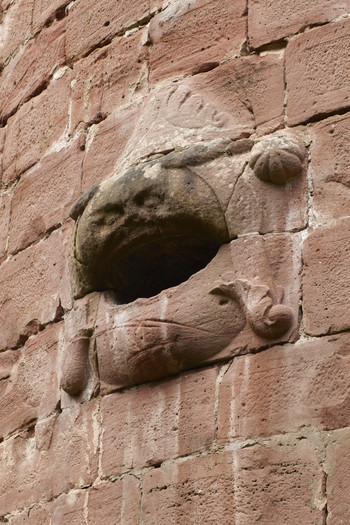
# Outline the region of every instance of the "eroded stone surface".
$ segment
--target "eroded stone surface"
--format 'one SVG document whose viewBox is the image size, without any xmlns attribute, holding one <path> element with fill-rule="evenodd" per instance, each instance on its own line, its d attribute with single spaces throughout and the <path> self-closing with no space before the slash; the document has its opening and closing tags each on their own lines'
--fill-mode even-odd
<svg viewBox="0 0 350 525">
<path fill-rule="evenodd" d="M 288 102 L 287 113 L 289 126 L 307 121 L 315 117 L 324 115 L 341 110 L 350 106 L 347 72 L 349 68 L 350 56 L 350 39 L 349 35 L 350 21 L 346 20 L 307 32 L 291 40 L 286 51 L 286 76 L 288 95 Z"/>
<path fill-rule="evenodd" d="M 52 233 L 50 237 L 41 243 L 27 249 L 1 265 L 0 272 L 0 304 L 1 308 L 0 319 L 1 323 L 0 344 L 0 349 L 12 348 L 20 344 L 30 335 L 37 332 L 40 326 L 53 321 L 62 314 L 61 307 L 61 295 L 66 263 L 61 253 L 68 253 L 68 239 L 71 239 L 72 232 L 71 228 L 67 227 Z"/>
<path fill-rule="evenodd" d="M 96 0 L 80 0 L 75 3 L 70 12 L 67 23 L 67 30 L 66 51 L 68 60 L 72 60 L 82 56 L 102 42 L 105 42 L 115 34 L 133 26 L 137 22 L 146 18 L 149 16 L 149 2 L 146 0 L 136 0 L 131 5 L 126 0 L 116 3 L 114 1 Z"/>
<path fill-rule="evenodd" d="M 347 114 L 344 116 L 333 117 L 314 126 L 312 136 L 313 138 L 311 146 L 311 163 L 314 192 L 313 203 L 313 210 L 318 223 L 326 223 L 333 219 L 345 216 L 349 214 L 350 204 L 350 179 L 349 175 L 350 141 L 350 116 Z"/>
<path fill-rule="evenodd" d="M 139 386 L 135 389 L 107 395 L 102 399 L 102 421 L 104 432 L 102 439 L 102 465 L 103 475 L 108 476 L 121 474 L 129 469 L 160 464 L 167 459 L 183 456 L 203 451 L 213 443 L 215 435 L 215 396 L 217 369 L 215 367 L 183 374 L 178 378 L 168 379 L 162 382 Z M 118 419 L 114 416 L 118 412 Z"/>
<path fill-rule="evenodd" d="M 44 89 L 56 69 L 63 65 L 65 60 L 65 51 L 64 47 L 65 37 L 65 26 L 63 21 L 53 25 L 49 28 L 43 31 L 15 56 L 5 68 L 2 74 L 2 80 L 0 88 L 0 120 L 6 119 L 15 112 L 18 106 L 24 103 L 36 92 Z"/>
<path fill-rule="evenodd" d="M 350 239 L 349 235 L 350 221 L 348 217 L 339 220 L 334 224 L 327 227 L 321 227 L 312 232 L 305 241 L 303 250 L 304 268 L 303 288 L 304 292 L 303 306 L 305 330 L 309 335 L 319 335 L 348 330 L 350 325 L 350 316 L 348 306 L 348 292 L 350 284 L 349 268 L 350 260 Z"/>
<path fill-rule="evenodd" d="M 38 161 L 54 142 L 61 138 L 64 133 L 68 119 L 68 112 L 70 84 L 71 77 L 70 72 L 66 71 L 63 76 L 52 83 L 48 89 L 22 106 L 17 113 L 10 118 L 8 122 L 3 157 L 3 181 L 7 183 L 19 176 L 22 172 L 33 166 Z"/>
<path fill-rule="evenodd" d="M 22 350 L 13 352 L 18 359 L 8 371 L 8 379 L 1 395 L 0 406 L 0 434 L 2 438 L 17 429 L 34 420 L 47 416 L 54 411 L 60 397 L 57 373 L 58 363 L 58 349 L 59 339 L 62 335 L 62 322 L 48 328 L 33 338 L 29 339 Z"/>
<path fill-rule="evenodd" d="M 1 19 L 2 25 L 0 41 L 0 63 L 3 64 L 20 45 L 23 41 L 31 35 L 31 25 L 33 0 L 17 0 L 4 5 L 3 8 L 8 8 L 4 14 L 1 13 Z"/>
<path fill-rule="evenodd" d="M 220 386 L 219 401 L 219 443 L 229 443 L 232 439 L 273 435 L 290 432 L 311 424 L 320 429 L 332 429 L 350 425 L 350 415 L 343 409 L 349 401 L 349 393 L 350 365 L 348 353 L 349 336 L 342 335 L 281 347 L 277 346 L 254 356 L 244 356 L 236 358 L 226 373 Z"/>
<path fill-rule="evenodd" d="M 67 0 L 34 0 L 33 13 L 33 29 L 34 33 L 40 29 L 46 24 L 47 24 L 55 19 L 60 19 L 64 16 L 66 8 L 70 2 Z"/>
<path fill-rule="evenodd" d="M 250 525 L 254 523 L 284 525 L 298 522 L 308 524 L 321 523 L 323 518 L 323 511 L 325 500 L 322 492 L 323 486 L 323 473 L 318 460 L 317 454 L 310 442 L 305 439 L 296 444 L 277 440 L 275 446 L 268 446 L 256 445 L 242 449 L 234 453 L 234 465 L 235 523 L 242 525 Z"/>
<path fill-rule="evenodd" d="M 77 405 L 36 424 L 35 431 L 29 430 L 5 441 L 0 444 L 1 453 L 0 458 L 1 468 L 0 485 L 1 489 L 0 502 L 0 507 L 3 514 L 19 508 L 27 507 L 43 498 L 50 499 L 72 488 L 78 488 L 88 485 L 96 479 L 98 463 L 98 437 L 95 431 L 95 419 L 98 408 L 95 401 L 87 405 Z"/>
<path fill-rule="evenodd" d="M 106 118 L 115 108 L 132 100 L 132 95 L 142 89 L 143 78 L 146 74 L 144 64 L 147 53 L 147 47 L 143 45 L 145 38 L 140 30 L 134 35 L 117 38 L 108 46 L 102 49 L 98 49 L 86 58 L 81 60 L 74 68 L 72 86 L 72 115 L 70 124 L 73 131 L 78 125 L 86 126 Z"/>
<path fill-rule="evenodd" d="M 153 18 L 150 24 L 149 37 L 152 45 L 150 53 L 150 79 L 153 84 L 168 77 L 183 75 L 187 73 L 198 73 L 207 71 L 218 65 L 217 57 L 221 56 L 221 61 L 239 55 L 246 38 L 246 21 L 243 16 L 246 6 L 246 0 L 239 0 L 234 2 L 223 0 L 218 3 L 214 3 L 209 0 L 193 0 L 184 3 L 180 0 L 176 0 L 160 13 Z"/>
<path fill-rule="evenodd" d="M 251 45 L 255 48 L 281 39 L 297 33 L 312 24 L 319 24 L 331 21 L 349 12 L 350 6 L 348 0 L 341 2 L 334 0 L 323 0 L 321 3 L 317 1 L 293 0 L 275 0 L 271 2 L 268 0 L 248 0 L 248 34 Z"/>
<path fill-rule="evenodd" d="M 12 203 L 11 220 L 8 249 L 10 253 L 15 253 L 43 237 L 51 229 L 56 227 L 69 217 L 69 209 L 80 194 L 80 179 L 82 171 L 83 152 L 77 139 L 72 146 L 53 153 L 44 158 L 41 163 L 24 175 L 15 190 Z"/>
<path fill-rule="evenodd" d="M 328 515 L 327 519 L 330 525 L 345 524 L 348 518 L 348 512 L 349 478 L 349 466 L 350 433 L 348 427 L 334 433 L 327 448 L 327 454 L 325 464 L 325 468 L 327 475 L 327 501 Z"/>
<path fill-rule="evenodd" d="M 232 523 L 235 515 L 235 504 L 233 480 L 233 462 L 231 453 L 200 456 L 188 459 L 183 462 L 165 465 L 146 474 L 144 478 L 144 497 L 142 513 L 143 522 L 147 525 L 163 525 L 172 524 L 185 525 L 189 523 L 206 523 L 213 525 L 219 522 L 226 523 Z"/>
<path fill-rule="evenodd" d="M 285 184 L 301 174 L 306 163 L 306 151 L 301 139 L 290 133 L 280 133 L 273 136 L 264 138 L 255 145 L 251 153 L 250 165 L 258 178 L 263 181 L 275 184 Z"/>
</svg>

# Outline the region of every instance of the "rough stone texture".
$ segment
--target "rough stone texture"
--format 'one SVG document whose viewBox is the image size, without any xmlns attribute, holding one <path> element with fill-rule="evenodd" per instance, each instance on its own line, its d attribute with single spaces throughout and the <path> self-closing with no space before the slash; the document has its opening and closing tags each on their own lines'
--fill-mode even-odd
<svg viewBox="0 0 350 525">
<path fill-rule="evenodd" d="M 72 490 L 68 494 L 64 494 L 51 502 L 31 507 L 27 510 L 21 512 L 10 519 L 10 525 L 31 525 L 35 524 L 48 525 L 86 525 L 85 516 L 85 511 L 87 495 L 87 491 Z"/>
<path fill-rule="evenodd" d="M 12 196 L 12 192 L 8 192 L 1 195 L 0 200 L 0 221 L 1 225 L 0 236 L 0 261 L 5 258 L 5 254 L 7 246 L 8 235 L 9 231 L 10 219 L 11 204 Z"/>
<path fill-rule="evenodd" d="M 46 24 L 50 23 L 55 19 L 61 19 L 64 15 L 66 6 L 70 3 L 69 0 L 34 0 L 33 13 L 32 26 L 33 24 L 33 32 L 35 33 L 39 30 Z"/>
<path fill-rule="evenodd" d="M 227 221 L 231 233 L 236 235 L 257 232 L 263 234 L 271 232 L 278 232 L 302 230 L 307 225 L 307 185 L 306 170 L 304 169 L 302 176 L 282 187 L 260 181 L 253 173 L 252 168 L 247 168 L 243 174 L 237 181 L 226 212 Z"/>
<path fill-rule="evenodd" d="M 111 115 L 98 126 L 94 125 L 90 128 L 90 136 L 87 142 L 86 153 L 83 166 L 83 170 L 82 191 L 88 191 L 93 185 L 102 181 L 113 174 L 118 161 L 123 153 L 128 142 L 138 123 L 139 110 L 133 106 L 124 110 L 120 110 L 116 115 Z"/>
<path fill-rule="evenodd" d="M 329 22 L 350 11 L 350 4 L 348 0 L 341 2 L 334 0 L 324 0 L 320 2 L 316 0 L 307 1 L 303 0 L 275 0 L 271 2 L 267 0 L 248 0 L 248 35 L 250 44 L 255 48 L 274 42 L 299 32 L 310 25 Z"/>
<path fill-rule="evenodd" d="M 287 116 L 288 125 L 294 125 L 305 121 L 350 107 L 350 99 L 347 73 L 350 63 L 350 21 L 346 20 L 338 23 L 331 24 L 325 28 L 318 28 L 301 35 L 291 40 L 287 47 L 286 54 L 286 76 L 288 96 Z"/>
<path fill-rule="evenodd" d="M 308 525 L 322 523 L 325 500 L 322 493 L 323 479 L 323 474 L 318 462 L 317 454 L 310 443 L 305 439 L 301 440 L 297 445 L 283 444 L 283 438 L 272 447 L 257 445 L 234 452 L 235 478 L 235 523 L 242 525 L 249 525 L 254 523 L 284 525 L 291 525 L 299 522 Z"/>
<path fill-rule="evenodd" d="M 3 64 L 20 45 L 23 41 L 31 35 L 31 26 L 32 14 L 33 0 L 16 0 L 13 2 L 9 2 L 1 7 L 6 11 L 1 14 L 1 24 L 0 49 L 0 64 Z"/>
<path fill-rule="evenodd" d="M 226 453 L 200 456 L 186 459 L 182 462 L 170 463 L 148 473 L 144 476 L 142 514 L 142 518 L 145 525 L 184 525 L 190 523 L 206 523 L 210 525 L 221 523 L 235 523 L 234 518 L 235 500 L 234 496 L 233 467 L 232 454 Z"/>
<path fill-rule="evenodd" d="M 8 182 L 17 177 L 24 171 L 33 166 L 64 133 L 68 118 L 68 99 L 71 75 L 69 71 L 64 71 L 62 77 L 51 83 L 48 89 L 22 106 L 16 114 L 10 118 L 8 122 L 3 157 L 3 181 Z"/>
<path fill-rule="evenodd" d="M 0 86 L 0 120 L 5 120 L 14 113 L 17 107 L 21 105 L 43 89 L 56 69 L 62 65 L 65 60 L 64 50 L 65 28 L 64 23 L 60 22 L 43 31 L 37 37 L 29 42 L 27 46 L 22 49 L 16 55 L 5 69 L 2 75 L 2 80 Z"/>
<path fill-rule="evenodd" d="M 348 166 L 349 166 L 350 146 L 350 116 L 348 114 L 343 117 L 333 117 L 314 126 L 313 131 L 313 140 L 311 148 L 311 161 L 313 184 L 314 189 L 313 206 L 315 217 L 318 223 L 326 223 L 333 219 L 349 215 L 350 197 L 350 180 Z"/>
<path fill-rule="evenodd" d="M 338 431 L 333 435 L 328 446 L 325 464 L 325 469 L 327 474 L 326 483 L 328 506 L 328 513 L 327 520 L 330 525 L 345 525 L 348 518 L 349 471 L 349 466 L 350 432 L 348 428 Z"/>
<path fill-rule="evenodd" d="M 132 96 L 142 90 L 145 75 L 144 64 L 147 49 L 144 45 L 143 33 L 139 31 L 134 35 L 117 38 L 108 46 L 102 49 L 98 49 L 86 58 L 80 61 L 74 68 L 72 96 L 72 106 L 71 127 L 73 131 L 80 123 L 85 126 L 106 118 L 117 106 L 130 102 Z"/>
<path fill-rule="evenodd" d="M 22 350 L 15 352 L 20 354 L 16 362 L 8 373 L 10 377 L 1 396 L 0 407 L 0 436 L 3 437 L 30 422 L 47 416 L 54 411 L 60 397 L 57 373 L 58 359 L 58 347 L 59 339 L 62 334 L 63 323 L 59 323 L 47 328 L 41 333 L 29 339 Z"/>
<path fill-rule="evenodd" d="M 80 143 L 78 139 L 72 146 L 47 156 L 31 170 L 22 177 L 14 192 L 12 203 L 9 249 L 9 253 L 15 253 L 40 239 L 49 231 L 68 218 L 69 209 L 80 193 L 80 183 L 82 172 L 83 152 L 80 147 Z"/>
<path fill-rule="evenodd" d="M 19 344 L 22 338 L 36 332 L 39 326 L 53 321 L 60 313 L 60 290 L 65 267 L 65 262 L 61 254 L 67 254 L 72 231 L 70 227 L 52 233 L 48 239 L 20 253 L 13 258 L 5 262 L 0 268 L 0 319 L 2 328 L 0 336 L 0 349 L 10 348 Z"/>
<path fill-rule="evenodd" d="M 350 315 L 347 307 L 350 282 L 349 270 L 350 256 L 350 241 L 349 232 L 350 222 L 349 218 L 342 218 L 330 227 L 321 227 L 312 232 L 305 241 L 303 251 L 304 267 L 303 289 L 304 293 L 303 306 L 305 331 L 311 335 L 319 335 L 348 330 L 350 325 Z"/>
<path fill-rule="evenodd" d="M 158 465 L 166 459 L 186 455 L 206 449 L 214 441 L 215 419 L 215 388 L 217 373 L 216 367 L 205 370 L 184 374 L 177 379 L 172 379 L 159 383 L 141 386 L 136 389 L 108 395 L 102 399 L 102 422 L 104 429 L 102 440 L 102 468 L 104 476 L 118 475 L 132 468 L 147 465 Z M 118 418 L 114 417 L 118 412 Z"/>
<path fill-rule="evenodd" d="M 90 489 L 88 499 L 88 525 L 94 525 L 99 522 L 103 522 L 106 525 L 112 525 L 119 523 L 126 525 L 133 525 L 138 522 L 140 513 L 141 493 L 140 481 L 136 477 L 127 475 L 122 480 L 118 480 L 113 483 L 105 483 L 98 485 L 94 488 Z"/>
<path fill-rule="evenodd" d="M 211 71 L 190 77 L 171 87 L 167 87 L 153 93 L 146 99 L 142 115 L 124 152 L 124 157 L 129 164 L 151 154 L 170 151 L 174 148 L 185 147 L 191 144 L 225 137 L 235 139 L 246 137 L 253 133 L 255 127 L 273 129 L 279 126 L 283 120 L 284 106 L 284 91 L 283 64 L 280 57 L 272 55 L 264 57 L 244 57 L 220 66 Z"/>
<path fill-rule="evenodd" d="M 42 498 L 50 499 L 72 488 L 78 488 L 90 484 L 97 477 L 97 467 L 98 433 L 96 429 L 97 406 L 95 401 L 90 404 L 68 409 L 58 415 L 53 416 L 36 424 L 35 430 L 31 429 L 9 439 L 0 444 L 0 463 L 1 467 L 0 484 L 1 489 L 0 500 L 1 513 L 5 514 L 17 508 L 28 506 Z"/>
<path fill-rule="evenodd" d="M 116 34 L 134 26 L 139 21 L 145 20 L 149 15 L 149 2 L 146 0 L 136 0 L 131 4 L 126 0 L 121 0 L 117 4 L 112 0 L 78 0 L 71 8 L 67 22 L 67 35 L 66 46 L 67 58 L 70 60 L 75 59 L 85 54 L 90 50 L 98 46 L 101 42 L 105 42 Z"/>
<path fill-rule="evenodd" d="M 349 0 L 117 0 L 1 0 L 0 13 L 0 522 L 12 525 L 193 525 L 202 524 L 254 525 L 348 525 L 350 512 L 349 467 L 349 321 L 348 317 L 349 231 Z M 104 261 L 117 265 L 116 235 L 124 233 L 127 256 L 124 268 L 134 291 L 150 277 L 144 260 L 159 260 L 159 251 L 140 240 L 141 252 L 132 250 L 132 244 L 157 213 L 157 168 L 162 164 L 176 187 L 178 171 L 202 180 L 194 200 L 200 213 L 212 204 L 228 232 L 217 256 L 209 250 L 203 258 L 183 231 L 172 244 L 166 234 L 160 244 L 178 261 L 164 281 L 164 272 L 154 272 L 148 296 L 121 306 L 112 290 L 95 290 L 77 300 L 68 255 L 74 253 L 74 221 L 67 216 L 70 205 L 76 222 L 93 193 L 87 193 L 96 183 L 110 189 L 107 179 L 128 181 L 101 217 L 93 213 L 83 236 L 110 237 Z M 265 146 L 292 134 L 305 144 L 307 155 L 279 163 Z M 191 192 L 183 190 L 181 199 L 169 194 L 166 200 L 168 213 L 186 201 L 189 215 L 195 210 Z M 151 185 L 139 184 L 138 208 L 152 210 L 140 220 L 131 176 L 145 170 Z M 116 203 L 132 204 L 116 229 Z M 299 158 L 303 169 L 295 180 L 279 187 L 266 180 L 283 182 L 299 170 Z M 201 271 L 190 265 L 198 255 Z M 164 212 L 155 231 L 163 231 Z M 186 267 L 188 272 L 171 282 Z"/>
<path fill-rule="evenodd" d="M 218 65 L 218 55 L 221 61 L 239 55 L 246 38 L 246 21 L 243 16 L 246 6 L 246 0 L 240 0 L 233 2 L 225 0 L 218 3 L 207 0 L 193 0 L 184 3 L 180 0 L 175 0 L 165 10 L 155 16 L 150 23 L 149 37 L 152 45 L 150 53 L 150 79 L 152 84 L 169 77 L 175 77 L 187 74 L 194 74 L 207 71 Z"/>
<path fill-rule="evenodd" d="M 350 417 L 345 408 L 349 399 L 350 364 L 348 354 L 349 338 L 346 334 L 342 336 L 336 336 L 273 348 L 252 356 L 243 356 L 235 359 L 224 376 L 220 386 L 219 396 L 218 437 L 219 443 L 229 443 L 232 439 L 273 435 L 295 431 L 310 424 L 322 429 L 341 428 L 350 424 Z"/>
</svg>

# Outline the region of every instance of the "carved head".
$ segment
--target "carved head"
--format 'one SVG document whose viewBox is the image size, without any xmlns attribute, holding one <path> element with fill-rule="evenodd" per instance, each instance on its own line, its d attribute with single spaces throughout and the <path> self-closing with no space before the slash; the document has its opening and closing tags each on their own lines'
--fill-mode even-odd
<svg viewBox="0 0 350 525">
<path fill-rule="evenodd" d="M 243 183 L 250 184 L 252 193 L 262 186 L 266 195 L 278 191 L 285 197 L 284 185 L 302 173 L 306 150 L 296 135 L 278 133 L 269 138 L 256 143 L 248 139 L 234 141 L 224 138 L 171 152 L 134 165 L 95 186 L 81 197 L 71 210 L 71 216 L 76 222 L 71 261 L 71 270 L 75 305 L 67 321 L 66 340 L 67 349 L 62 383 L 64 389 L 72 395 L 80 393 L 97 370 L 103 389 L 115 388 L 161 378 L 204 363 L 239 353 L 248 348 L 243 342 L 247 330 L 256 339 L 274 341 L 289 337 L 295 327 L 296 317 L 289 305 L 283 303 L 283 288 L 271 271 L 268 251 L 276 240 L 266 240 L 258 235 L 237 237 L 244 232 L 240 218 L 245 212 L 236 190 Z M 206 118 L 214 119 L 210 108 L 206 108 Z"/>
</svg>

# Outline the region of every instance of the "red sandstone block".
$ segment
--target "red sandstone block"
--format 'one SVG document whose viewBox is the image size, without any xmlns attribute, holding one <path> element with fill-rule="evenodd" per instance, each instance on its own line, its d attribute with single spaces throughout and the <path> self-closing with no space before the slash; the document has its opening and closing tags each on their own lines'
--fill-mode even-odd
<svg viewBox="0 0 350 525">
<path fill-rule="evenodd" d="M 58 379 L 58 349 L 59 339 L 62 334 L 62 322 L 49 327 L 41 333 L 34 337 L 29 339 L 24 347 L 20 352 L 20 356 L 12 368 L 6 389 L 2 394 L 0 401 L 0 437 L 3 437 L 33 420 L 48 416 L 55 408 L 60 398 Z"/>
<path fill-rule="evenodd" d="M 189 458 L 182 462 L 169 463 L 151 471 L 145 474 L 143 484 L 142 521 L 145 525 L 179 525 L 198 524 L 215 525 L 219 523 L 227 525 L 236 523 L 234 515 L 235 506 L 234 485 L 233 479 L 234 473 L 234 466 L 231 453 L 222 453 Z"/>
<path fill-rule="evenodd" d="M 10 5 L 12 4 L 12 0 L 3 0 L 1 3 L 1 8 L 2 12 L 7 10 Z"/>
<path fill-rule="evenodd" d="M 35 430 L 21 433 L 15 437 L 7 439 L 0 444 L 0 504 L 1 514 L 5 514 L 16 509 L 27 507 L 42 499 L 49 500 L 56 496 L 73 488 L 77 489 L 93 483 L 97 476 L 98 465 L 97 450 L 96 420 L 98 410 L 96 402 L 79 405 L 71 409 L 65 409 L 61 414 L 53 416 L 36 424 Z M 67 525 L 74 522 L 64 521 Z M 57 525 L 63 522 L 55 521 Z"/>
<path fill-rule="evenodd" d="M 335 432 L 330 436 L 327 448 L 325 466 L 325 470 L 327 474 L 326 486 L 327 492 L 327 508 L 328 512 L 327 521 L 327 525 L 346 525 L 349 519 L 350 483 L 350 457 L 349 453 L 350 447 L 350 430 L 347 428 Z"/>
<path fill-rule="evenodd" d="M 43 27 L 46 23 L 51 22 L 56 18 L 61 19 L 64 15 L 66 6 L 70 3 L 69 0 L 34 0 L 33 13 L 33 32 L 35 33 Z"/>
<path fill-rule="evenodd" d="M 6 253 L 8 236 L 9 230 L 10 219 L 10 215 L 12 196 L 12 192 L 10 191 L 7 193 L 5 193 L 0 196 L 0 222 L 1 226 L 0 233 L 0 262 L 4 258 Z"/>
<path fill-rule="evenodd" d="M 305 438 L 295 445 L 287 442 L 283 438 L 268 446 L 256 445 L 239 450 L 234 453 L 234 485 L 235 517 L 230 523 L 242 525 L 250 525 L 257 523 L 264 525 L 294 525 L 298 523 L 305 525 L 312 525 L 323 522 L 324 495 L 322 494 L 323 482 L 323 473 L 318 461 L 316 453 L 312 446 Z"/>
<path fill-rule="evenodd" d="M 10 351 L 0 352 L 0 378 L 1 396 L 6 391 L 7 383 L 5 388 L 5 382 L 8 382 L 10 378 L 12 369 L 14 365 L 20 357 L 20 352 L 16 351 Z"/>
<path fill-rule="evenodd" d="M 149 2 L 146 0 L 135 0 L 131 2 L 128 0 L 121 0 L 116 3 L 114 0 L 78 0 L 71 9 L 67 21 L 67 31 L 66 50 L 68 59 L 71 60 L 84 55 L 103 41 L 107 41 L 113 36 L 122 31 L 135 25 L 138 21 L 143 20 L 149 16 Z"/>
<path fill-rule="evenodd" d="M 12 205 L 9 245 L 9 253 L 15 253 L 41 238 L 51 229 L 68 218 L 68 213 L 71 206 L 80 195 L 82 171 L 82 165 L 84 153 L 81 149 L 79 139 L 72 146 L 44 158 L 42 162 L 23 176 L 15 190 Z"/>
<path fill-rule="evenodd" d="M 86 153 L 83 165 L 83 176 L 82 191 L 87 191 L 95 184 L 111 176 L 125 148 L 137 125 L 139 114 L 139 107 L 134 107 L 119 111 L 117 115 L 112 115 L 104 121 L 97 127 L 93 131 L 94 135 L 93 139 L 86 149 Z"/>
<path fill-rule="evenodd" d="M 344 116 L 333 117 L 314 126 L 312 130 L 311 161 L 314 193 L 313 202 L 313 209 L 318 222 L 326 223 L 335 218 L 349 215 L 350 203 L 350 177 L 349 170 L 350 146 L 350 114 Z"/>
<path fill-rule="evenodd" d="M 20 50 L 5 68 L 2 74 L 0 85 L 0 120 L 6 119 L 15 112 L 17 107 L 30 99 L 36 92 L 44 87 L 49 80 L 55 69 L 65 62 L 64 34 L 65 26 L 63 22 L 60 22 L 43 31 L 34 39 L 29 42 L 26 47 Z"/>
<path fill-rule="evenodd" d="M 4 128 L 0 128 L 0 181 L 2 180 L 3 168 L 3 151 L 5 140 L 7 127 Z"/>
<path fill-rule="evenodd" d="M 10 350 L 8 351 L 0 352 L 0 398 L 2 399 L 5 395 L 7 391 L 10 387 L 10 383 L 11 373 L 14 367 L 20 356 L 20 351 L 14 351 Z"/>
<path fill-rule="evenodd" d="M 307 121 L 312 118 L 341 110 L 350 106 L 350 101 L 348 71 L 350 66 L 350 19 L 310 31 L 295 38 L 288 44 L 286 52 L 286 73 L 288 100 L 287 112 L 288 124 L 293 125 Z"/>
<path fill-rule="evenodd" d="M 85 511 L 87 496 L 86 491 L 71 491 L 67 494 L 63 494 L 51 504 L 52 509 L 51 512 L 46 514 L 46 519 L 49 525 L 86 525 Z"/>
<path fill-rule="evenodd" d="M 31 28 L 33 0 L 14 0 L 13 2 L 3 5 L 3 9 L 8 8 L 2 15 L 0 38 L 0 64 L 3 64 L 20 45 L 22 43 L 31 35 Z"/>
<path fill-rule="evenodd" d="M 33 507 L 16 513 L 9 521 L 10 525 L 32 525 L 33 523 L 45 525 L 49 525 L 49 518 L 51 511 L 52 504 L 50 503 Z"/>
<path fill-rule="evenodd" d="M 349 273 L 350 261 L 350 218 L 338 219 L 337 223 L 327 227 L 321 227 L 312 232 L 304 243 L 303 255 L 304 261 L 303 298 L 304 324 L 306 332 L 311 335 L 319 335 L 348 330 L 350 326 L 350 312 L 348 306 L 348 301 L 350 289 L 350 277 Z"/>
<path fill-rule="evenodd" d="M 84 509 L 85 502 L 87 498 L 87 491 L 72 490 L 67 494 L 63 494 L 53 501 L 46 503 L 41 503 L 14 515 L 10 520 L 10 525 L 86 525 Z"/>
<path fill-rule="evenodd" d="M 228 138 L 236 139 L 249 136 L 256 128 L 260 131 L 261 127 L 275 128 L 283 121 L 284 82 L 283 64 L 279 56 L 271 55 L 264 57 L 244 57 L 220 66 L 209 72 L 193 76 L 173 85 L 169 85 L 154 92 L 144 100 L 140 118 L 125 150 L 129 162 L 134 162 L 151 154 L 168 151 L 180 147 L 185 147 L 194 142 Z"/>
<path fill-rule="evenodd" d="M 260 126 L 277 119 L 281 119 L 283 115 L 284 88 L 283 73 L 283 64 L 281 58 L 275 54 L 263 57 L 253 56 L 241 58 L 223 65 L 205 74 L 191 78 L 187 83 L 194 93 L 207 94 L 220 109 L 231 114 L 239 127 L 243 114 L 245 123 L 255 126 Z"/>
<path fill-rule="evenodd" d="M 256 355 L 249 355 L 236 358 L 224 376 L 219 390 L 218 441 L 221 445 L 238 437 L 242 438 L 271 435 L 293 431 L 310 424 L 322 429 L 332 429 L 350 425 L 350 414 L 345 408 L 349 402 L 348 384 L 350 380 L 349 335 L 345 335 L 326 338 L 268 349 Z"/>
<path fill-rule="evenodd" d="M 3 263 L 0 267 L 0 349 L 10 348 L 20 343 L 26 337 L 37 330 L 39 324 L 43 325 L 54 320 L 60 307 L 60 300 L 63 276 L 66 265 L 66 260 L 70 246 L 72 231 L 71 224 L 51 234 L 49 238 L 29 248 Z"/>
<path fill-rule="evenodd" d="M 122 480 L 118 480 L 114 482 L 103 483 L 94 487 L 89 490 L 88 503 L 88 525 L 95 525 L 100 522 L 106 525 L 114 525 L 118 523 L 125 525 L 135 525 L 139 522 L 141 499 L 140 481 L 136 477 L 127 475 Z"/>
<path fill-rule="evenodd" d="M 163 382 L 146 385 L 130 390 L 105 396 L 102 401 L 103 440 L 102 449 L 102 468 L 105 476 L 125 472 L 128 468 L 157 464 L 166 459 L 206 449 L 213 442 L 215 422 L 214 410 L 215 400 L 215 386 L 217 374 L 216 367 L 187 374 Z"/>
<path fill-rule="evenodd" d="M 64 133 L 68 119 L 68 109 L 71 75 L 67 70 L 60 79 L 53 81 L 45 91 L 22 106 L 16 114 L 10 118 L 8 122 L 3 157 L 3 182 L 7 183 L 35 164 L 44 154 Z"/>
<path fill-rule="evenodd" d="M 308 199 L 308 184 L 305 167 L 301 175 L 293 181 L 285 185 L 268 184 L 258 179 L 252 170 L 246 170 L 237 181 L 226 213 L 229 230 L 238 234 L 243 234 L 255 232 L 263 233 L 293 231 L 300 230 L 306 227 L 307 223 Z"/>
<path fill-rule="evenodd" d="M 10 525 L 86 525 L 84 507 L 87 496 L 87 491 L 72 490 L 67 494 L 63 494 L 53 501 L 36 505 L 15 515 L 10 521 Z"/>
<path fill-rule="evenodd" d="M 327 0 L 307 2 L 303 0 L 275 0 L 272 2 L 269 0 L 248 0 L 248 31 L 249 41 L 252 47 L 257 48 L 265 44 L 271 43 L 292 35 L 312 24 L 318 24 L 328 22 L 350 11 L 350 2 L 347 0 L 344 3 L 337 0 Z"/>
<path fill-rule="evenodd" d="M 79 61 L 74 68 L 72 88 L 72 106 L 71 129 L 74 130 L 79 123 L 90 124 L 108 116 L 115 108 L 130 101 L 130 95 L 137 90 L 137 82 L 140 77 L 147 48 L 142 43 L 143 32 L 139 31 L 135 34 L 127 37 L 116 38 L 109 46 L 97 50 L 86 58 Z"/>
<path fill-rule="evenodd" d="M 149 32 L 151 42 L 150 59 L 151 74 L 150 79 L 152 83 L 156 83 L 162 79 L 180 75 L 197 73 L 211 69 L 220 62 L 239 55 L 246 38 L 246 20 L 243 16 L 246 8 L 246 0 L 212 2 L 211 0 L 196 0 L 191 2 L 176 1 L 152 19 Z"/>
</svg>

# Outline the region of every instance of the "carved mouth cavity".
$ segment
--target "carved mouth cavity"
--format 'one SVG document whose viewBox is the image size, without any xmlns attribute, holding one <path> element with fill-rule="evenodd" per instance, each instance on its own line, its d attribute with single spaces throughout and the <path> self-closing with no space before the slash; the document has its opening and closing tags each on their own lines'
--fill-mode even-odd
<svg viewBox="0 0 350 525">
<path fill-rule="evenodd" d="M 208 184 L 188 167 L 174 168 L 165 167 L 160 159 L 128 170 L 122 177 L 109 179 L 82 196 L 72 208 L 71 215 L 76 221 L 75 238 L 72 265 L 76 299 L 92 291 L 113 290 L 119 303 L 129 302 L 141 297 L 152 297 L 163 290 L 181 283 L 208 264 L 222 244 L 230 240 L 223 212 L 215 194 Z"/>
</svg>

